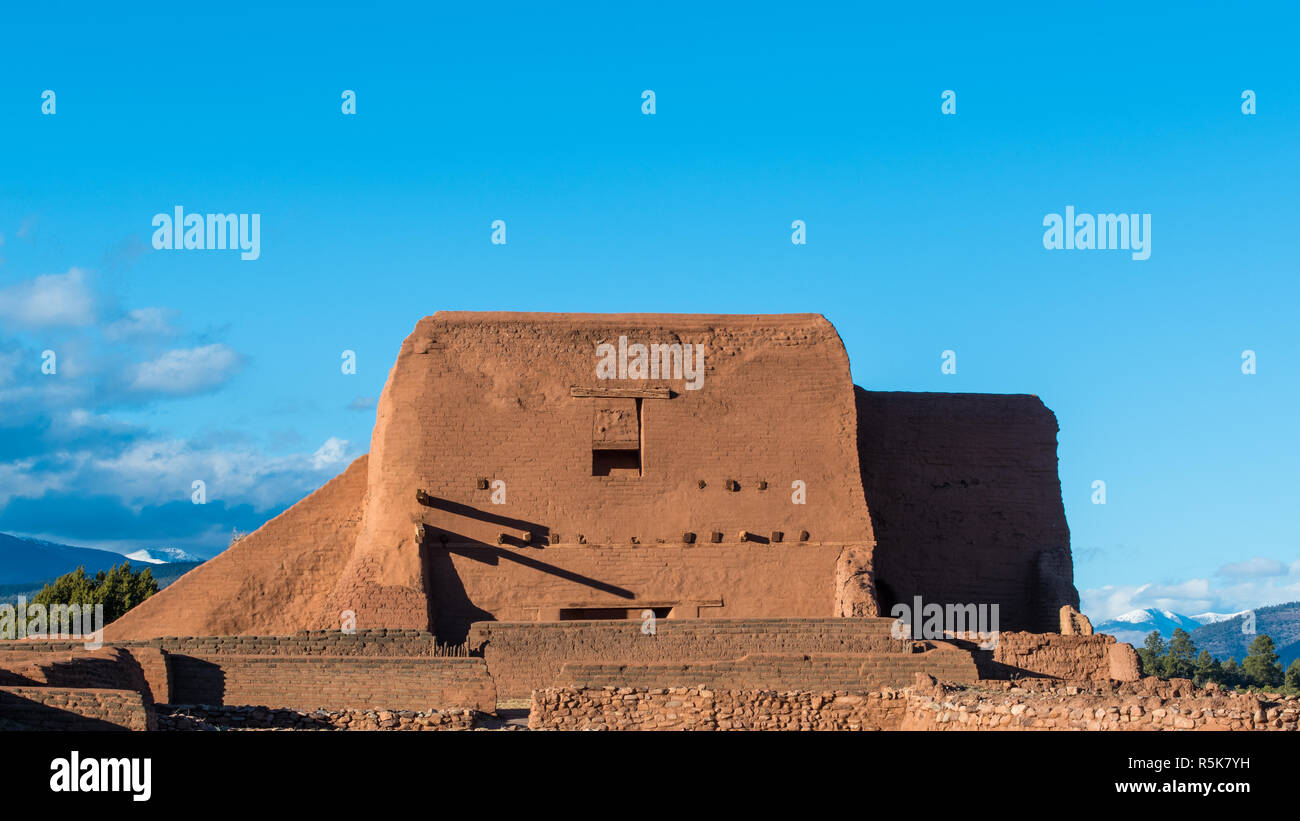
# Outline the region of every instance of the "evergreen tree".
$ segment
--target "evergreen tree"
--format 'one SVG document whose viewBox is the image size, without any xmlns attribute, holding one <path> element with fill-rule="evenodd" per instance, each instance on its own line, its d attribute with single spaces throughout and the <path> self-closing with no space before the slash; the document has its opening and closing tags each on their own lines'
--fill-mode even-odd
<svg viewBox="0 0 1300 821">
<path fill-rule="evenodd" d="M 1181 628 L 1176 628 L 1173 632 L 1168 647 L 1168 652 L 1164 660 L 1163 667 L 1165 678 L 1191 678 L 1196 665 L 1196 649 L 1189 634 Z"/>
<path fill-rule="evenodd" d="M 1137 651 L 1141 662 L 1143 675 L 1148 676 L 1160 676 L 1163 672 L 1163 657 L 1166 651 L 1166 645 L 1159 632 L 1153 630 L 1146 638 L 1143 648 Z"/>
<path fill-rule="evenodd" d="M 98 571 L 94 577 L 87 576 L 83 567 L 62 576 L 46 586 L 32 598 L 32 604 L 40 604 L 47 607 L 54 604 L 103 605 L 103 617 L 106 624 L 115 620 L 158 590 L 157 582 L 148 567 L 137 573 L 132 571 L 128 561 L 107 571 Z"/>
<path fill-rule="evenodd" d="M 1262 632 L 1255 638 L 1250 646 L 1248 654 L 1242 665 L 1242 670 L 1249 683 L 1262 688 L 1277 688 L 1283 683 L 1283 673 L 1272 639 Z"/>
<path fill-rule="evenodd" d="M 1240 668 L 1235 658 L 1230 656 L 1229 660 L 1222 665 L 1222 669 L 1220 683 L 1226 686 L 1233 687 L 1241 686 L 1242 680 L 1242 676 Z"/>
<path fill-rule="evenodd" d="M 1193 673 L 1193 679 L 1196 684 L 1203 685 L 1209 682 L 1218 682 L 1221 675 L 1220 664 L 1205 650 L 1201 650 L 1197 658 Z"/>
<path fill-rule="evenodd" d="M 1296 694 L 1300 694 L 1300 658 L 1294 659 L 1286 671 L 1285 680 L 1285 685 L 1288 690 Z"/>
</svg>

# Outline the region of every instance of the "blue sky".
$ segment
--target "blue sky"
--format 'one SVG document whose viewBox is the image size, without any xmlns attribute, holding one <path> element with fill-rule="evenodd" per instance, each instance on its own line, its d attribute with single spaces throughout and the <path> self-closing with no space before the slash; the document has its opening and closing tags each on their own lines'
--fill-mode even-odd
<svg viewBox="0 0 1300 821">
<path fill-rule="evenodd" d="M 824 313 L 848 346 L 856 383 L 873 390 L 1034 392 L 1059 416 L 1061 478 L 1084 608 L 1098 619 L 1138 606 L 1223 611 L 1300 598 L 1300 542 L 1294 523 L 1300 393 L 1295 236 L 1300 126 L 1295 8 L 1279 2 L 1241 11 L 1223 4 L 968 7 L 964 6 L 594 4 L 558 13 L 518 4 L 326 7 L 284 3 L 174 15 L 167 3 L 126 10 L 54 3 L 8 11 L 0 48 L 0 530 L 117 549 L 178 544 L 208 555 L 323 482 L 368 448 L 374 405 L 398 347 L 417 319 L 438 309 Z M 154 251 L 151 218 L 174 208 L 261 214 L 261 258 L 242 262 L 237 252 Z M 1070 205 L 1085 213 L 1151 213 L 1153 254 L 1044 250 L 1042 219 Z M 190 504 L 192 479 L 207 482 L 208 505 Z M 40 374 L 43 350 L 57 351 L 59 374 Z M 357 91 L 357 115 L 340 113 L 342 90 Z M 489 242 L 494 219 L 507 221 L 507 245 Z M 357 375 L 340 373 L 342 350 L 357 352 Z M 957 374 L 940 373 L 940 353 L 957 351 Z M 1258 373 L 1241 374 L 1242 350 L 1256 350 Z M 1106 505 L 1090 503 L 1092 480 L 1107 482 Z M 957 92 L 957 114 L 940 114 L 943 90 Z M 807 222 L 807 245 L 790 243 L 794 219 Z M 1256 92 L 1258 114 L 1241 113 L 1242 90 Z M 42 90 L 56 91 L 56 114 L 41 114 Z M 642 90 L 656 91 L 656 114 L 641 114 Z"/>
</svg>

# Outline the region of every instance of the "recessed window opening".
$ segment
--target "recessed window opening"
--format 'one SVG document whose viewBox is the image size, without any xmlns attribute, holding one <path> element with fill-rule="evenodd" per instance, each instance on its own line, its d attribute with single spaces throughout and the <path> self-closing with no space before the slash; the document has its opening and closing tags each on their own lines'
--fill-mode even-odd
<svg viewBox="0 0 1300 821">
<path fill-rule="evenodd" d="M 593 423 L 592 452 L 592 476 L 637 477 L 642 476 L 642 400 L 638 398 L 606 399 L 596 406 Z"/>
</svg>

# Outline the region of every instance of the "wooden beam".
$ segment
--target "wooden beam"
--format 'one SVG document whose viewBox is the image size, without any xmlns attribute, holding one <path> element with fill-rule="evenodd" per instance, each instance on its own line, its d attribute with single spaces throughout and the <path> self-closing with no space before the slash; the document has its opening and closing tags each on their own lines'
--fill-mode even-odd
<svg viewBox="0 0 1300 821">
<path fill-rule="evenodd" d="M 580 398 L 636 398 L 669 399 L 672 395 L 671 389 L 664 387 L 616 388 L 586 388 L 578 386 L 570 386 L 570 396 Z"/>
</svg>

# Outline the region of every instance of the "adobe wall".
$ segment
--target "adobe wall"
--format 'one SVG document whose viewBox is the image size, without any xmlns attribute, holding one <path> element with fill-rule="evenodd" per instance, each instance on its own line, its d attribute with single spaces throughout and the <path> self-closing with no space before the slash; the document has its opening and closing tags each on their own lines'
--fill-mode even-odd
<svg viewBox="0 0 1300 821">
<path fill-rule="evenodd" d="M 696 620 L 657 619 L 654 634 L 643 633 L 641 621 L 588 621 L 533 623 L 479 622 L 471 627 L 468 646 L 485 658 L 502 698 L 526 698 L 532 690 L 556 686 L 565 663 L 608 662 L 638 664 L 733 660 L 750 653 L 910 653 L 914 642 L 891 638 L 889 619 L 766 619 Z"/>
<path fill-rule="evenodd" d="M 374 629 L 345 633 L 338 630 L 319 630 L 303 631 L 290 635 L 251 635 L 164 637 L 120 643 L 120 646 L 157 648 L 170 654 L 207 655 L 226 653 L 245 655 L 340 656 L 391 656 L 414 657 L 443 656 L 458 650 L 439 645 L 434 636 L 427 631 Z"/>
<path fill-rule="evenodd" d="M 159 649 L 148 647 L 103 647 L 89 651 L 82 643 L 70 641 L 31 641 L 0 641 L 0 685 L 23 686 L 45 686 L 82 689 L 129 689 L 141 693 L 146 704 L 166 700 L 170 693 L 170 681 L 165 658 Z"/>
<path fill-rule="evenodd" d="M 701 618 L 714 619 L 757 618 L 779 614 L 794 618 L 828 617 L 835 613 L 836 601 L 833 579 L 843 545 L 725 543 L 552 546 L 540 549 L 523 550 L 484 545 L 428 550 L 434 600 L 438 602 L 438 634 L 445 642 L 463 641 L 471 623 L 494 618 L 501 621 L 557 621 L 565 608 L 616 608 L 630 610 L 637 626 L 643 608 L 672 607 L 672 620 Z"/>
<path fill-rule="evenodd" d="M 1102 634 L 1082 636 L 1019 632 L 1007 632 L 999 635 L 997 645 L 992 654 L 993 665 L 986 671 L 987 677 L 1012 678 L 1024 676 L 1046 676 L 1069 682 L 1083 682 L 1136 681 L 1141 677 L 1138 657 L 1131 645 L 1117 642 L 1113 636 Z"/>
<path fill-rule="evenodd" d="M 161 637 L 88 650 L 76 641 L 0 642 L 0 685 L 43 688 L 126 689 L 139 692 L 145 705 L 164 704 L 252 705 L 300 710 L 377 708 L 418 711 L 461 707 L 495 712 L 496 690 L 482 658 L 469 658 L 464 648 L 440 647 L 429 632 L 376 630 L 345 634 L 335 631 L 312 631 L 290 636 Z"/>
<path fill-rule="evenodd" d="M 854 403 L 847 355 L 833 327 L 820 315 L 749 316 L 439 313 L 421 320 L 402 346 L 380 399 L 372 442 L 368 501 L 355 552 L 332 594 L 330 610 L 355 609 L 359 626 L 429 627 L 445 614 L 449 639 L 463 633 L 468 608 L 551 609 L 612 598 L 632 608 L 677 595 L 674 581 L 718 599 L 736 615 L 838 614 L 832 548 L 873 543 L 854 452 Z M 613 400 L 573 396 L 572 387 L 590 390 L 668 388 L 673 397 L 640 400 L 641 476 L 592 476 L 596 411 Z M 597 380 L 596 347 L 622 335 L 631 342 L 705 345 L 703 388 L 689 391 L 681 380 Z M 579 537 L 591 544 L 677 545 L 675 580 L 662 553 L 655 569 L 604 562 L 600 554 L 583 555 Z M 697 546 L 717 530 L 731 548 L 714 552 L 682 549 L 683 533 L 695 533 Z M 780 530 L 787 538 L 762 550 L 739 540 L 741 530 L 763 537 Z M 760 585 L 777 581 L 783 568 L 809 574 L 759 596 Z M 492 488 L 480 488 L 478 479 L 505 481 L 506 505 L 491 504 Z M 503 531 L 520 537 L 513 554 L 496 544 Z M 791 503 L 793 481 L 806 482 L 806 504 Z M 797 543 L 799 532 L 808 531 L 808 544 Z"/>
<path fill-rule="evenodd" d="M 106 628 L 109 642 L 174 635 L 272 635 L 340 627 L 343 611 L 354 611 L 358 628 L 433 629 L 444 642 L 461 642 L 473 620 L 559 620 L 568 611 L 669 609 L 676 618 L 884 616 L 883 604 L 922 595 L 926 601 L 1000 604 L 1001 629 L 1055 630 L 1061 604 L 1078 604 L 1056 469 L 1056 419 L 1035 396 L 871 393 L 853 387 L 846 352 L 834 328 L 821 315 L 599 315 L 441 312 L 421 320 L 402 345 L 378 405 L 371 452 L 304 500 Z M 631 342 L 703 345 L 705 368 L 699 391 L 674 378 L 597 380 L 597 344 Z M 605 447 L 640 445 L 641 473 L 594 475 L 593 462 Z M 803 482 L 805 504 L 793 504 L 791 483 Z"/>
<path fill-rule="evenodd" d="M 895 602 L 909 603 L 919 594 L 926 603 L 999 604 L 1002 630 L 1057 631 L 1061 605 L 1078 606 L 1057 462 L 1057 421 L 1036 396 L 875 392 L 855 388 L 861 476 L 876 540 L 874 573 L 883 616 Z"/>
<path fill-rule="evenodd" d="M 978 671 L 970 654 L 955 649 L 934 649 L 923 653 L 819 654 L 747 654 L 734 660 L 705 662 L 642 664 L 596 663 L 566 663 L 557 679 L 557 686 L 572 688 L 632 687 L 653 689 L 658 688 L 702 687 L 711 689 L 829 691 L 867 692 L 883 687 L 904 687 L 914 682 L 919 672 L 958 683 L 978 681 Z"/>
<path fill-rule="evenodd" d="M 127 730 L 142 731 L 156 729 L 153 711 L 145 704 L 140 693 L 130 690 L 54 687 L 0 686 L 0 730 L 70 731 Z"/>
<path fill-rule="evenodd" d="M 301 710 L 361 708 L 420 711 L 434 709 L 465 708 L 494 713 L 496 705 L 496 690 L 481 658 L 330 657 L 318 656 L 242 655 L 225 653 L 210 655 L 170 655 L 174 704 L 248 705 Z"/>
<path fill-rule="evenodd" d="M 341 614 L 326 607 L 326 597 L 350 555 L 365 498 L 368 457 L 360 457 L 335 478 L 257 530 L 138 605 L 103 630 L 106 642 L 175 635 L 283 634 L 310 628 L 339 628 Z"/>
</svg>

